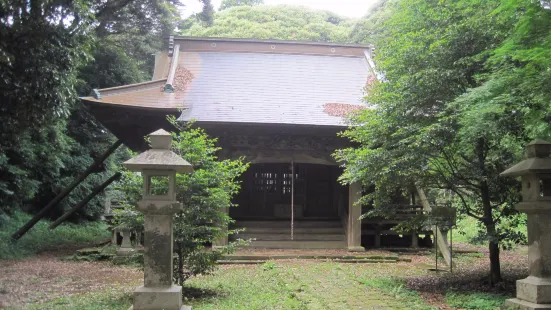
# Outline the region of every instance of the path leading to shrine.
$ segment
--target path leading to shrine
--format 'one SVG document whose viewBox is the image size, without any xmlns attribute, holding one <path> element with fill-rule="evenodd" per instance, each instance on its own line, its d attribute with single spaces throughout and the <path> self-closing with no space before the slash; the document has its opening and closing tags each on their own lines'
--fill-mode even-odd
<svg viewBox="0 0 551 310">
<path fill-rule="evenodd" d="M 452 309 L 445 293 L 438 291 L 443 285 L 425 269 L 431 263 L 432 255 L 407 255 L 413 262 L 351 264 L 333 261 L 289 260 L 270 261 L 259 265 L 223 265 L 211 275 L 192 278 L 184 289 L 187 305 L 192 305 L 194 310 L 276 309 Z M 100 309 L 127 310 L 131 303 L 132 291 L 143 282 L 143 272 L 138 268 L 114 265 L 106 262 L 72 262 L 60 260 L 69 253 L 45 253 L 29 259 L 16 261 L 0 261 L 0 309 Z M 487 263 L 485 252 L 458 256 L 457 262 L 467 270 L 476 270 L 480 265 L 483 276 L 486 272 L 484 267 Z M 517 262 L 518 257 L 525 257 L 525 253 L 507 253 L 503 259 L 504 264 L 524 268 L 527 263 L 523 260 Z M 405 279 L 419 279 L 429 288 L 421 293 L 405 288 Z M 460 280 L 466 277 L 478 281 L 476 275 L 469 275 L 459 272 L 452 275 L 442 275 L 447 279 L 455 277 Z M 473 299 L 469 294 L 467 299 Z"/>
<path fill-rule="evenodd" d="M 189 283 L 208 292 L 218 291 L 219 296 L 208 299 L 191 302 L 196 309 L 431 309 L 419 296 L 404 295 L 405 289 L 399 287 L 394 294 L 385 293 L 371 285 L 385 284 L 391 277 L 423 274 L 424 270 L 411 263 L 365 264 L 349 264 L 343 263 L 296 260 L 270 262 L 256 266 L 227 266 L 213 275 L 192 280 Z M 232 290 L 219 290 L 230 286 Z M 381 283 L 372 282 L 380 279 Z"/>
</svg>

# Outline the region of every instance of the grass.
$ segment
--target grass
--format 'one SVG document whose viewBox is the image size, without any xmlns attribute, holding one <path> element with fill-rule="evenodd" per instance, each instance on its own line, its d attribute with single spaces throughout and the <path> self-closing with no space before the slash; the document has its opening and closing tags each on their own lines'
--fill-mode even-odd
<svg viewBox="0 0 551 310">
<path fill-rule="evenodd" d="M 210 275 L 193 278 L 184 287 L 184 304 L 192 306 L 194 310 L 228 309 L 235 310 L 287 309 L 294 310 L 310 309 L 314 310 L 331 309 L 402 309 L 430 309 L 415 292 L 411 292 L 402 287 L 386 286 L 383 278 L 391 274 L 397 275 L 405 273 L 403 267 L 394 267 L 384 264 L 385 268 L 381 268 L 376 264 L 367 266 L 362 264 L 339 264 L 334 262 L 273 261 L 260 265 L 235 265 L 222 267 Z M 66 298 L 60 298 L 33 306 L 31 309 L 73 309 L 92 310 L 101 309 L 126 310 L 131 304 L 131 287 L 122 287 L 108 290 L 77 295 Z M 381 281 L 376 285 L 359 279 L 375 278 Z"/>
<path fill-rule="evenodd" d="M 299 299 L 296 293 L 300 290 L 300 284 L 290 281 L 287 273 L 288 269 L 281 265 L 272 262 L 268 262 L 262 265 L 234 267 L 229 270 L 219 270 L 213 275 L 196 278 L 191 280 L 186 288 L 187 296 L 186 304 L 190 305 L 195 309 L 307 309 L 305 302 Z"/>
<path fill-rule="evenodd" d="M 66 309 L 101 310 L 107 309 L 114 310 L 127 310 L 132 303 L 131 289 L 114 288 L 116 289 L 111 289 L 75 295 L 67 298 L 58 298 L 48 302 L 31 306 L 25 309 L 33 309 L 56 310 Z M 7 310 L 17 310 L 17 308 L 7 308 Z"/>
<path fill-rule="evenodd" d="M 198 277 L 190 281 L 184 289 L 185 298 L 184 304 L 192 306 L 194 310 L 209 309 L 252 309 L 308 309 L 294 294 L 295 288 L 285 281 L 282 275 L 285 271 L 281 267 L 270 263 L 265 266 L 235 266 L 228 270 L 219 270 L 214 275 Z M 100 309 L 127 310 L 132 302 L 131 294 L 132 290 L 115 289 L 72 296 L 68 298 L 60 298 L 34 306 L 30 309 L 70 309 L 95 310 Z"/>
<path fill-rule="evenodd" d="M 405 286 L 410 276 L 425 276 L 427 271 L 408 264 L 344 264 L 336 262 L 271 261 L 261 265 L 241 265 L 223 266 L 211 275 L 197 277 L 189 280 L 184 288 L 184 304 L 193 306 L 193 310 L 232 309 L 292 309 L 376 309 L 380 308 L 401 309 L 435 309 L 427 303 L 418 292 Z M 41 221 L 27 234 L 16 243 L 9 243 L 10 235 L 31 217 L 22 213 L 17 213 L 8 221 L 0 222 L 0 259 L 9 259 L 26 257 L 51 247 L 92 242 L 109 238 L 106 225 L 102 223 L 90 223 L 83 225 L 64 225 L 51 232 L 47 228 L 49 221 Z M 92 310 L 101 309 L 126 310 L 131 305 L 134 284 L 120 283 L 105 291 L 105 289 L 58 298 L 25 308 L 26 309 L 75 309 Z M 462 309 L 497 309 L 503 305 L 507 296 L 491 293 L 460 291 L 456 287 L 452 290 L 441 290 L 441 302 L 451 307 Z M 470 219 L 464 219 L 458 224 L 467 235 L 454 234 L 454 242 L 459 241 L 469 242 L 476 235 L 476 222 Z M 457 254 L 457 262 L 469 265 L 485 258 L 482 253 Z M 118 270 L 113 266 L 113 273 Z"/>
<path fill-rule="evenodd" d="M 435 309 L 427 305 L 421 297 L 418 292 L 408 289 L 404 280 L 396 277 L 389 277 L 387 278 L 377 278 L 365 280 L 359 282 L 371 288 L 375 288 L 393 297 L 397 300 L 407 304 L 410 309 Z"/>
<path fill-rule="evenodd" d="M 271 261 L 261 265 L 238 265 L 222 266 L 211 275 L 201 276 L 189 280 L 184 288 L 184 304 L 192 306 L 194 310 L 229 309 L 233 310 L 288 309 L 294 310 L 349 309 L 435 309 L 443 303 L 451 307 L 462 309 L 498 309 L 503 306 L 507 297 L 499 294 L 453 290 L 443 293 L 439 302 L 434 306 L 428 303 L 418 292 L 407 287 L 406 280 L 413 276 L 425 276 L 427 271 L 408 264 L 342 264 L 337 262 Z M 71 309 L 94 310 L 101 309 L 126 310 L 132 303 L 132 293 L 135 285 L 122 282 L 109 289 L 59 298 L 25 308 L 26 309 Z"/>
<path fill-rule="evenodd" d="M 99 222 L 92 222 L 84 224 L 64 224 L 51 231 L 47 228 L 52 222 L 45 220 L 41 220 L 28 232 L 16 242 L 11 242 L 11 234 L 24 225 L 27 221 L 31 219 L 30 215 L 17 211 L 8 219 L 3 220 L 0 224 L 0 260 L 11 259 L 19 259 L 33 255 L 47 249 L 55 247 L 86 243 L 108 239 L 110 235 L 106 224 Z"/>
<path fill-rule="evenodd" d="M 500 309 L 504 304 L 506 299 L 511 298 L 511 296 L 505 296 L 497 294 L 473 292 L 467 293 L 452 292 L 448 292 L 445 297 L 446 303 L 450 306 L 461 309 L 472 309 L 487 310 Z"/>
</svg>

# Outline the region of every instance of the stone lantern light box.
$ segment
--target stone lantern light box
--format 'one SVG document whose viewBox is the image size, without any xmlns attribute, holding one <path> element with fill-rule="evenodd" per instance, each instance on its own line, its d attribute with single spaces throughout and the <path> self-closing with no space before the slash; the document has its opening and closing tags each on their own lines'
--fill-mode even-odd
<svg viewBox="0 0 551 310">
<path fill-rule="evenodd" d="M 193 169 L 189 163 L 175 153 L 171 151 L 172 137 L 168 132 L 161 129 L 149 134 L 151 149 L 142 153 L 122 164 L 130 170 L 136 172 L 141 172 L 144 180 L 144 190 L 143 199 L 137 202 L 137 209 L 144 213 L 144 285 L 136 289 L 134 293 L 134 303 L 130 309 L 137 310 L 174 310 L 191 309 L 190 307 L 182 306 L 181 287 L 173 284 L 173 215 L 183 209 L 183 205 L 176 200 L 176 173 L 191 173 Z M 165 182 L 156 182 L 157 179 Z"/>
<path fill-rule="evenodd" d="M 516 298 L 507 300 L 506 305 L 513 309 L 551 309 L 551 157 L 551 144 L 546 141 L 537 139 L 526 146 L 525 159 L 512 167 L 501 173 L 502 176 L 517 177 L 522 177 L 522 201 L 514 207 L 518 210 L 527 214 L 528 246 L 529 276 L 516 282 Z"/>
<path fill-rule="evenodd" d="M 169 200 L 173 201 L 176 197 L 176 173 L 191 173 L 193 170 L 191 165 L 179 156 L 170 150 L 172 142 L 172 136 L 162 128 L 148 135 L 150 136 L 151 149 L 125 162 L 123 165 L 130 170 L 136 172 L 141 172 L 144 179 L 144 200 Z M 167 183 L 169 189 L 161 188 L 154 188 L 153 184 L 155 179 L 160 180 L 163 184 Z M 159 194 L 159 190 L 165 191 Z"/>
<path fill-rule="evenodd" d="M 551 153 L 551 143 L 546 141 L 537 139 L 526 146 L 525 155 L 526 159 L 501 173 L 501 176 L 518 177 L 522 177 L 522 192 L 523 202 L 517 206 L 517 209 L 522 208 L 526 203 L 533 204 L 528 202 L 547 201 L 551 201 L 551 159 L 549 156 Z"/>
</svg>

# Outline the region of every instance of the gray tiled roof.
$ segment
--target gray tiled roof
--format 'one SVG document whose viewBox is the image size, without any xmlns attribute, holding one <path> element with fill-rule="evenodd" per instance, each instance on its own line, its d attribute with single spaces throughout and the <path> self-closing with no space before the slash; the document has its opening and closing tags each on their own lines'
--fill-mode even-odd
<svg viewBox="0 0 551 310">
<path fill-rule="evenodd" d="M 328 103 L 362 105 L 363 88 L 370 73 L 367 62 L 364 57 L 353 57 L 282 54 L 200 52 L 198 53 L 181 53 L 179 65 L 193 72 L 194 78 L 186 91 L 183 103 L 190 108 L 182 113 L 180 120 L 194 119 L 205 122 L 229 122 L 344 126 L 342 118 L 325 114 L 323 106 Z"/>
</svg>

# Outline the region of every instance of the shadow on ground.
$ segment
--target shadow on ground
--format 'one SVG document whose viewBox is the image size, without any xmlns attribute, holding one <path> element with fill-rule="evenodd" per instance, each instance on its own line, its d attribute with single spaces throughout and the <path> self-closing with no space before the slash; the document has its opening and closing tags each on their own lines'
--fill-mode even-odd
<svg viewBox="0 0 551 310">
<path fill-rule="evenodd" d="M 185 286 L 181 289 L 184 297 L 184 300 L 203 301 L 220 297 L 227 296 L 229 293 L 222 290 L 217 290 L 201 288 L 190 286 Z"/>
<path fill-rule="evenodd" d="M 477 268 L 469 269 L 460 269 L 451 273 L 446 272 L 430 275 L 416 276 L 409 278 L 406 282 L 408 288 L 421 292 L 429 292 L 427 293 L 454 291 L 463 292 L 483 292 L 500 294 L 513 296 L 515 293 L 515 284 L 516 280 L 524 278 L 528 275 L 526 269 L 521 267 L 507 268 L 502 268 L 502 273 L 503 281 L 493 286 L 490 285 L 489 278 L 489 269 L 484 266 L 476 266 Z"/>
</svg>

